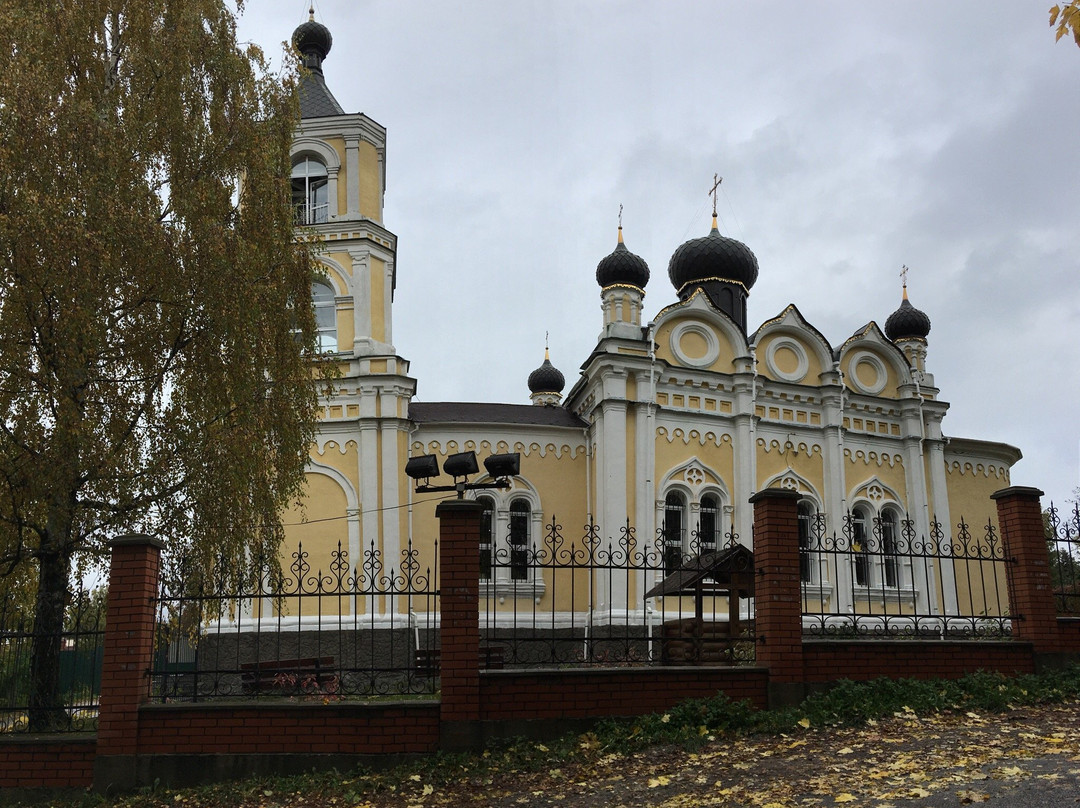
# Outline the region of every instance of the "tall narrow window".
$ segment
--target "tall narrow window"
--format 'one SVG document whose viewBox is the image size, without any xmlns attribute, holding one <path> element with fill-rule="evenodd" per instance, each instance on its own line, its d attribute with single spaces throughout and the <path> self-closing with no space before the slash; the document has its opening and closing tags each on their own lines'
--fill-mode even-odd
<svg viewBox="0 0 1080 808">
<path fill-rule="evenodd" d="M 890 587 L 899 587 L 899 560 L 897 554 L 898 550 L 899 520 L 897 512 L 890 507 L 882 511 L 879 521 L 881 561 L 882 567 L 882 579 L 885 586 Z"/>
<path fill-rule="evenodd" d="M 870 571 L 867 524 L 868 520 L 867 511 L 861 507 L 856 507 L 851 513 L 851 549 L 854 558 L 855 584 L 861 586 L 870 586 Z"/>
<path fill-rule="evenodd" d="M 313 158 L 305 157 L 293 166 L 291 177 L 291 186 L 292 200 L 298 224 L 305 225 L 324 223 L 328 220 L 329 201 L 328 192 L 328 174 L 324 164 Z"/>
<path fill-rule="evenodd" d="M 720 503 L 716 496 L 710 494 L 702 497 L 700 503 L 700 518 L 697 536 L 697 551 L 702 554 L 715 551 L 720 543 L 721 534 Z"/>
<path fill-rule="evenodd" d="M 686 498 L 676 490 L 667 494 L 665 501 L 664 524 L 663 531 L 664 565 L 665 575 L 670 574 L 681 566 L 683 553 L 686 519 Z"/>
<path fill-rule="evenodd" d="M 317 334 L 317 348 L 320 353 L 331 352 L 336 352 L 338 348 L 336 321 L 335 297 L 333 289 L 327 284 L 322 282 L 313 282 L 312 287 L 312 298 L 315 314 Z"/>
<path fill-rule="evenodd" d="M 483 507 L 481 519 L 481 529 L 479 553 L 480 580 L 488 580 L 492 579 L 493 548 L 495 517 L 495 501 L 489 497 L 478 497 L 477 500 Z"/>
<path fill-rule="evenodd" d="M 528 576 L 529 529 L 531 517 L 531 508 L 527 500 L 517 498 L 510 503 L 509 514 L 509 533 L 511 580 L 526 580 Z"/>
<path fill-rule="evenodd" d="M 813 503 L 804 500 L 799 502 L 797 514 L 798 520 L 798 537 L 800 557 L 800 577 L 803 582 L 811 582 L 813 577 L 813 566 L 814 554 L 811 547 L 812 539 L 812 526 L 816 512 Z"/>
</svg>

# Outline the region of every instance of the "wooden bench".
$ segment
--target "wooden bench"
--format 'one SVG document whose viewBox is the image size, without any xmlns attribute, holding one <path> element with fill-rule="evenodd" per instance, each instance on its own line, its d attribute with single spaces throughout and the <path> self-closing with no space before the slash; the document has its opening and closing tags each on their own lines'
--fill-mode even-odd
<svg viewBox="0 0 1080 808">
<path fill-rule="evenodd" d="M 428 676 L 438 676 L 441 666 L 441 650 L 437 648 L 418 648 L 415 653 L 415 670 L 418 674 Z M 480 669 L 504 669 L 504 645 L 481 645 L 479 649 L 479 657 L 478 661 Z"/>
<path fill-rule="evenodd" d="M 335 687 L 337 683 L 337 674 L 334 657 L 306 658 L 271 660 L 241 664 L 241 683 L 244 694 L 253 694 L 278 691 L 309 692 L 313 693 L 324 692 Z"/>
</svg>

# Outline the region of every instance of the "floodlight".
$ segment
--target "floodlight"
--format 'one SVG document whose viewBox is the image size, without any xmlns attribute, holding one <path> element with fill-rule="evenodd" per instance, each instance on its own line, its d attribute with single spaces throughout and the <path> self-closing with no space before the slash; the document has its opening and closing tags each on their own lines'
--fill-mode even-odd
<svg viewBox="0 0 1080 808">
<path fill-rule="evenodd" d="M 418 480 L 439 476 L 439 469 L 437 459 L 434 454 L 430 454 L 409 458 L 406 464 L 405 472 L 410 478 Z"/>
<path fill-rule="evenodd" d="M 449 455 L 443 463 L 443 468 L 446 474 L 453 476 L 454 478 L 465 477 L 478 472 L 478 467 L 475 452 L 469 451 Z"/>
<path fill-rule="evenodd" d="M 518 475 L 520 471 L 520 453 L 515 452 L 513 453 L 495 454 L 487 457 L 484 461 L 485 468 L 490 476 L 494 478 L 504 478 Z"/>
</svg>

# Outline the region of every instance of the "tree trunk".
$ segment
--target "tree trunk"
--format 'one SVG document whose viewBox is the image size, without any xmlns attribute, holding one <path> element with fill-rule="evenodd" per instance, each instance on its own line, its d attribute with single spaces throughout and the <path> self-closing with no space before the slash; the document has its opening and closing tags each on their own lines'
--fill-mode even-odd
<svg viewBox="0 0 1080 808">
<path fill-rule="evenodd" d="M 39 583 L 35 606 L 30 672 L 29 732 L 48 732 L 66 729 L 70 723 L 70 715 L 65 707 L 60 689 L 60 656 L 69 570 L 68 556 L 60 551 L 39 555 Z"/>
</svg>

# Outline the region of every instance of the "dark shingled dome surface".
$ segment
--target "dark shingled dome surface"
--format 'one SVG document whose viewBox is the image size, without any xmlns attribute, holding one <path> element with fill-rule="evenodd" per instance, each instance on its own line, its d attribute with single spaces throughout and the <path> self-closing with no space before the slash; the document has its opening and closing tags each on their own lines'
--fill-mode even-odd
<svg viewBox="0 0 1080 808">
<path fill-rule="evenodd" d="M 603 288 L 619 284 L 633 286 L 644 289 L 650 277 L 650 272 L 647 264 L 644 259 L 629 251 L 624 244 L 620 241 L 613 252 L 601 260 L 597 266 L 596 273 L 597 283 Z"/>
<path fill-rule="evenodd" d="M 532 372 L 528 378 L 528 386 L 531 393 L 561 393 L 565 385 L 565 376 L 551 364 L 550 360 L 546 358 L 541 366 Z"/>
<path fill-rule="evenodd" d="M 912 305 L 905 297 L 899 308 L 888 317 L 885 324 L 885 334 L 891 340 L 907 338 L 925 338 L 929 333 L 931 326 L 930 318 L 923 312 Z"/>
<path fill-rule="evenodd" d="M 724 236 L 714 227 L 708 236 L 687 241 L 677 249 L 670 259 L 668 271 L 669 278 L 677 292 L 687 285 L 699 281 L 714 279 L 741 283 L 748 291 L 758 278 L 758 262 L 753 252 L 742 242 Z"/>
<path fill-rule="evenodd" d="M 296 28 L 293 34 L 293 43 L 297 50 L 306 55 L 310 50 L 314 50 L 318 55 L 320 60 L 325 59 L 332 46 L 332 35 L 327 27 L 313 20 L 309 20 Z"/>
</svg>

